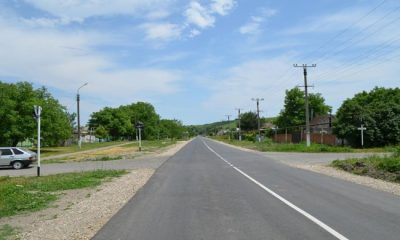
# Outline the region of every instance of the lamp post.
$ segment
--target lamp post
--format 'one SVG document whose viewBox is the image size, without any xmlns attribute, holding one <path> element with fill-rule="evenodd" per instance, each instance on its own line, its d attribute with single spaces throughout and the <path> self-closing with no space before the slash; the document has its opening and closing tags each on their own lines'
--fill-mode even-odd
<svg viewBox="0 0 400 240">
<path fill-rule="evenodd" d="M 89 84 L 87 83 L 84 84 L 77 89 L 77 119 L 78 136 L 78 145 L 80 149 L 81 147 L 81 137 L 80 120 L 80 97 L 79 90 L 85 86 Z"/>
<path fill-rule="evenodd" d="M 257 112 L 258 128 L 258 141 L 261 142 L 261 134 L 260 121 L 260 117 L 259 112 L 260 114 L 259 106 L 259 102 L 265 100 L 262 98 L 253 98 L 250 100 L 255 101 L 256 101 L 257 107 Z"/>
</svg>

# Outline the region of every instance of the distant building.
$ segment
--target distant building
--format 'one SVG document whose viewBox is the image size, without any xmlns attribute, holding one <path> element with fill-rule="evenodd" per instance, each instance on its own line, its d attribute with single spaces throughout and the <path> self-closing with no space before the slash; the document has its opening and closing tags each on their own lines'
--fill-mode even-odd
<svg viewBox="0 0 400 240">
<path fill-rule="evenodd" d="M 319 133 L 323 130 L 326 131 L 326 134 L 332 134 L 332 123 L 335 118 L 333 115 L 328 114 L 326 115 L 322 115 L 314 117 L 310 122 L 310 132 L 313 133 Z"/>
</svg>

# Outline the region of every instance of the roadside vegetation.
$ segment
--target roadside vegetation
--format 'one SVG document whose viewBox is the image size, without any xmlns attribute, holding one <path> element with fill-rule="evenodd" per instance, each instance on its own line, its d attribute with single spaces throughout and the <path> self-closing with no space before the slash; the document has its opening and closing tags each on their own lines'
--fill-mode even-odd
<svg viewBox="0 0 400 240">
<path fill-rule="evenodd" d="M 14 215 L 26 212 L 35 211 L 48 207 L 51 203 L 55 201 L 61 193 L 60 191 L 84 188 L 92 188 L 98 186 L 104 181 L 126 174 L 127 172 L 123 170 L 96 170 L 96 171 L 60 174 L 38 177 L 0 177 L 0 218 Z M 2 232 L 10 232 L 6 229 Z"/>
<path fill-rule="evenodd" d="M 262 142 L 243 140 L 244 141 L 233 140 L 229 140 L 225 138 L 218 137 L 214 137 L 215 140 L 223 141 L 223 142 L 237 146 L 255 150 L 265 152 L 308 152 L 312 153 L 325 152 L 354 152 L 353 148 L 348 147 L 344 147 L 334 146 L 319 144 L 313 144 L 312 143 L 310 147 L 306 147 L 305 143 L 293 144 L 275 143 L 271 141 L 273 140 L 268 139 Z"/>
<path fill-rule="evenodd" d="M 139 152 L 139 147 L 137 142 L 133 142 L 118 146 L 112 146 L 112 144 L 110 148 L 103 149 L 99 149 L 95 151 L 79 153 L 63 157 L 57 157 L 57 155 L 52 156 L 55 158 L 42 159 L 42 164 L 62 163 L 73 162 L 98 161 L 109 161 L 127 159 L 132 159 L 138 156 L 146 153 L 159 151 L 161 149 L 176 143 L 176 140 L 165 140 L 161 141 L 155 140 L 153 141 L 142 141 L 142 152 Z"/>
<path fill-rule="evenodd" d="M 7 224 L 0 226 L 0 240 L 6 240 L 11 238 L 17 234 L 18 232 L 16 228 L 14 228 Z"/>
<path fill-rule="evenodd" d="M 354 174 L 361 175 L 369 176 L 374 178 L 400 183 L 400 147 L 398 147 L 395 153 L 391 156 L 373 156 L 366 158 L 358 159 L 336 160 L 331 163 L 331 166 Z"/>
<path fill-rule="evenodd" d="M 75 144 L 71 146 L 63 147 L 45 147 L 41 148 L 41 156 L 44 157 L 54 156 L 62 154 L 66 154 L 84 151 L 89 150 L 117 145 L 128 143 L 127 141 L 114 141 L 110 142 L 105 142 L 87 143 L 83 143 L 79 149 L 79 146 Z M 32 149 L 32 150 L 36 152 L 36 149 Z"/>
</svg>

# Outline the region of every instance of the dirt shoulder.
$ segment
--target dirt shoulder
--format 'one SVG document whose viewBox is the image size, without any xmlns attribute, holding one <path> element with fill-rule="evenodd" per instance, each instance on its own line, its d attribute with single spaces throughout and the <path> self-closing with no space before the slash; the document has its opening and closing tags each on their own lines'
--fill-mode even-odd
<svg viewBox="0 0 400 240">
<path fill-rule="evenodd" d="M 7 224 L 17 229 L 19 233 L 14 239 L 31 239 L 33 240 L 52 239 L 56 240 L 63 239 L 73 240 L 78 239 L 91 239 L 95 234 L 116 212 L 122 208 L 149 179 L 155 171 L 155 168 L 143 168 L 133 170 L 123 176 L 104 183 L 96 188 L 91 188 L 63 191 L 58 193 L 60 198 L 54 203 L 52 207 L 36 212 L 4 218 L 0 218 L 0 226 Z M 172 156 L 189 142 L 180 142 L 174 146 L 166 149 L 164 151 L 152 155 L 155 157 L 167 157 Z"/>
</svg>

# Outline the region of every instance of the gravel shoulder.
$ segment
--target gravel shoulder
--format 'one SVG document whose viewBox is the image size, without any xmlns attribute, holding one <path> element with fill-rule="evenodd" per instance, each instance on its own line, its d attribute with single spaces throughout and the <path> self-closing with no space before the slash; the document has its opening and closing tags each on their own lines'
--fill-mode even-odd
<svg viewBox="0 0 400 240">
<path fill-rule="evenodd" d="M 328 165 L 334 160 L 342 160 L 352 158 L 362 158 L 374 155 L 385 155 L 389 153 L 312 153 L 301 153 L 267 152 L 261 152 L 232 145 L 223 142 L 215 141 L 221 144 L 242 150 L 259 154 L 263 156 L 267 159 L 270 159 L 292 167 L 298 168 L 338 178 L 355 183 L 400 196 L 400 184 L 385 181 L 365 176 L 356 175 L 334 168 Z"/>
<path fill-rule="evenodd" d="M 51 207 L 37 212 L 23 214 L 11 217 L 0 218 L 0 226 L 7 224 L 17 229 L 19 233 L 14 239 L 20 239 L 45 240 L 49 239 L 60 240 L 58 239 L 72 240 L 91 239 L 95 234 L 117 211 L 121 209 L 150 178 L 158 167 L 165 161 L 172 156 L 189 142 L 180 142 L 174 146 L 163 150 L 165 151 L 149 155 L 138 161 L 147 162 L 151 157 L 157 159 L 157 164 L 153 163 L 148 165 L 143 164 L 132 170 L 127 174 L 104 183 L 98 187 L 74 190 L 63 191 L 58 193 L 60 197 Z M 66 165 L 64 164 L 50 164 L 53 165 Z"/>
</svg>

